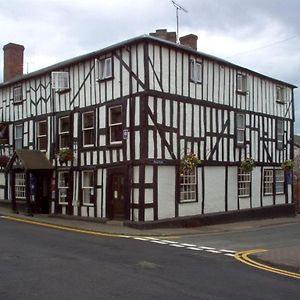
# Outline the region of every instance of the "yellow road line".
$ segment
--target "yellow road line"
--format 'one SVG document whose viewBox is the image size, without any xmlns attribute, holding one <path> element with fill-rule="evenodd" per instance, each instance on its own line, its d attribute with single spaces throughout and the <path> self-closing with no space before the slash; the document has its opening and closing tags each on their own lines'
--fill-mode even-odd
<svg viewBox="0 0 300 300">
<path fill-rule="evenodd" d="M 128 238 L 141 237 L 143 236 L 136 235 L 132 235 L 118 234 L 102 232 L 94 231 L 90 230 L 78 229 L 76 228 L 59 225 L 52 224 L 44 222 L 37 221 L 21 218 L 9 216 L 2 216 L 0 217 L 8 220 L 20 222 L 50 228 L 61 230 L 74 232 L 87 234 L 91 235 L 102 236 L 118 238 Z M 175 236 L 155 236 L 158 238 L 162 238 L 175 239 L 179 237 Z"/>
<path fill-rule="evenodd" d="M 254 250 L 250 250 L 239 252 L 237 252 L 234 257 L 238 260 L 243 263 L 259 269 L 267 271 L 286 276 L 291 277 L 296 279 L 300 279 L 300 274 L 298 273 L 291 272 L 277 268 L 272 267 L 255 261 L 253 259 L 249 258 L 249 255 L 257 253 L 264 252 L 268 251 L 269 250 L 261 249 L 252 249 Z"/>
</svg>

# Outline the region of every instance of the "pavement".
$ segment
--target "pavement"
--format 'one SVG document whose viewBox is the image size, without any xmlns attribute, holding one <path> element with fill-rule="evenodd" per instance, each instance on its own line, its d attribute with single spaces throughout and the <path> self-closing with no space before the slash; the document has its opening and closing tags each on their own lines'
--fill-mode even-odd
<svg viewBox="0 0 300 300">
<path fill-rule="evenodd" d="M 300 213 L 294 217 L 286 217 L 267 219 L 247 221 L 205 226 L 189 228 L 171 228 L 149 229 L 137 229 L 124 226 L 122 221 L 109 221 L 106 223 L 94 222 L 44 214 L 36 214 L 33 216 L 28 216 L 24 213 L 14 214 L 7 203 L 0 202 L 0 216 L 6 216 L 21 219 L 30 222 L 40 222 L 58 227 L 61 226 L 74 229 L 80 231 L 87 231 L 109 236 L 131 236 L 164 237 L 176 237 L 186 235 L 192 235 L 216 233 L 241 231 L 286 224 L 300 224 Z M 300 241 L 299 244 L 291 247 L 272 248 L 265 252 L 257 253 L 250 257 L 256 261 L 273 267 L 292 272 L 297 272 L 300 277 Z"/>
</svg>

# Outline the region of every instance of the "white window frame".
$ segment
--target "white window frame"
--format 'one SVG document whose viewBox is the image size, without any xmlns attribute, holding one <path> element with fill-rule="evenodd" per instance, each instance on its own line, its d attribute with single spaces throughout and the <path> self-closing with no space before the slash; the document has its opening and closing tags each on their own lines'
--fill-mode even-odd
<svg viewBox="0 0 300 300">
<path fill-rule="evenodd" d="M 274 173 L 273 169 L 264 169 L 263 184 L 263 192 L 265 196 L 273 195 L 274 181 Z"/>
<path fill-rule="evenodd" d="M 63 149 L 71 147 L 70 146 L 70 116 L 65 116 L 60 118 L 59 119 L 59 149 Z M 62 131 L 61 128 L 61 120 L 63 119 L 68 119 L 69 121 L 69 130 L 67 131 Z M 62 147 L 62 138 L 63 136 L 67 136 L 69 140 L 69 145 L 65 147 Z"/>
<path fill-rule="evenodd" d="M 15 149 L 22 149 L 23 147 L 23 124 L 19 125 L 16 125 L 15 128 L 15 134 L 14 139 Z M 21 128 L 21 132 L 20 136 L 17 136 L 18 130 L 18 128 Z"/>
<path fill-rule="evenodd" d="M 16 199 L 20 199 L 25 200 L 26 198 L 26 186 L 25 173 L 15 173 L 15 197 Z"/>
<path fill-rule="evenodd" d="M 69 186 L 65 184 L 62 184 L 62 176 L 63 174 L 67 174 L 67 176 L 69 176 L 69 172 L 65 171 L 60 171 L 62 172 L 58 172 L 58 182 L 59 200 L 59 204 L 68 204 L 68 202 L 67 198 L 68 194 Z"/>
<path fill-rule="evenodd" d="M 118 106 L 114 106 L 109 108 L 109 138 L 110 144 L 118 144 L 122 143 L 122 139 L 117 141 L 112 141 L 112 129 L 113 131 L 114 127 L 119 126 L 123 124 L 122 121 L 122 106 L 120 105 Z M 111 119 L 112 111 L 112 110 L 121 108 L 121 122 L 114 123 L 113 124 Z"/>
<path fill-rule="evenodd" d="M 180 203 L 197 202 L 197 170 L 196 168 L 192 171 L 184 171 L 180 176 Z"/>
<path fill-rule="evenodd" d="M 16 86 L 18 87 L 14 87 L 13 92 L 13 99 L 14 103 L 22 103 L 23 99 L 22 90 L 22 86 Z"/>
<path fill-rule="evenodd" d="M 90 111 L 82 114 L 82 132 L 83 140 L 82 138 L 83 147 L 89 147 L 94 146 L 94 142 L 91 144 L 86 144 L 85 137 L 86 132 L 88 131 L 92 131 L 93 133 L 93 141 L 95 138 L 95 125 L 94 127 L 95 119 L 95 115 L 94 111 Z M 90 115 L 91 113 L 93 116 L 93 123 L 92 127 L 84 127 L 84 119 L 86 115 Z"/>
<path fill-rule="evenodd" d="M 252 179 L 251 172 L 246 172 L 244 171 L 240 168 L 238 168 L 238 196 L 239 198 L 243 198 L 250 197 L 251 195 L 251 185 Z"/>
<path fill-rule="evenodd" d="M 193 58 L 190 62 L 190 77 L 191 81 L 192 81 L 196 83 L 202 83 L 202 63 L 198 62 L 194 59 Z"/>
<path fill-rule="evenodd" d="M 276 88 L 276 101 L 280 103 L 285 103 L 285 91 L 284 87 L 277 85 Z"/>
<path fill-rule="evenodd" d="M 48 127 L 47 120 L 42 120 L 37 122 L 37 144 L 38 150 L 40 150 L 42 152 L 47 152 L 48 145 L 48 141 L 47 139 L 48 139 L 47 135 L 48 131 Z M 40 124 L 42 123 L 46 123 L 46 134 L 40 134 Z M 44 138 L 46 138 L 47 141 L 47 144 L 46 149 L 41 149 L 41 145 L 40 140 Z"/>
<path fill-rule="evenodd" d="M 58 90 L 60 91 L 64 90 L 69 89 L 69 72 L 52 72 L 51 75 L 52 89 Z"/>
<path fill-rule="evenodd" d="M 245 123 L 246 119 L 244 114 L 242 114 L 238 113 L 237 115 L 236 113 L 236 140 L 237 146 L 244 146 L 245 144 Z M 244 138 L 241 140 L 239 140 L 239 136 L 240 137 Z M 239 124 L 239 120 L 241 120 L 242 124 Z"/>
<path fill-rule="evenodd" d="M 103 59 L 97 60 L 98 64 L 98 79 L 101 80 L 112 78 L 113 70 L 112 61 L 112 57 L 108 57 Z"/>
<path fill-rule="evenodd" d="M 239 74 L 241 73 L 237 74 L 236 87 L 237 92 L 243 93 L 247 93 L 247 75 L 243 74 Z"/>
<path fill-rule="evenodd" d="M 275 193 L 278 194 L 284 194 L 284 189 L 285 177 L 284 170 L 280 169 L 275 169 Z"/>
<path fill-rule="evenodd" d="M 276 141 L 278 151 L 283 149 L 284 141 L 284 121 L 282 120 L 277 120 L 276 127 Z"/>
<path fill-rule="evenodd" d="M 85 179 L 84 181 L 85 175 L 86 173 L 92 174 L 93 178 L 93 184 L 95 180 L 95 175 L 93 170 L 85 170 L 87 171 L 82 171 L 82 201 L 83 205 L 90 206 L 94 206 L 94 203 L 88 202 L 86 201 L 85 197 L 86 193 L 85 192 L 89 190 L 90 191 L 89 194 L 90 196 L 88 197 L 94 196 L 95 191 L 94 186 L 89 185 L 85 185 Z"/>
</svg>

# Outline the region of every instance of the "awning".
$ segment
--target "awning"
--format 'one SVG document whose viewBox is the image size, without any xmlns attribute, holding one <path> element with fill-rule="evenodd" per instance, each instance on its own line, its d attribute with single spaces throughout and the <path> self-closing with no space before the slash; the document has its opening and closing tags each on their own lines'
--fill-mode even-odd
<svg viewBox="0 0 300 300">
<path fill-rule="evenodd" d="M 26 170 L 50 170 L 54 169 L 53 165 L 50 162 L 45 155 L 45 154 L 38 150 L 18 149 L 20 150 L 15 150 L 15 151 L 12 157 L 8 163 L 6 169 L 6 171 L 8 171 L 15 168 L 22 168 Z"/>
</svg>

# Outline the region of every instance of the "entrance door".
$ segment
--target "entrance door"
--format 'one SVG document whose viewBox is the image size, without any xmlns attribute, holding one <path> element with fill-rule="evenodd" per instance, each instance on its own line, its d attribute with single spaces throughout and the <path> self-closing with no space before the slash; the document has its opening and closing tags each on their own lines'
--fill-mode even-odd
<svg viewBox="0 0 300 300">
<path fill-rule="evenodd" d="M 37 213 L 49 213 L 49 206 L 50 190 L 50 186 L 51 178 L 49 174 L 43 173 L 38 173 L 36 177 L 37 177 L 36 201 L 36 204 L 35 209 Z"/>
<path fill-rule="evenodd" d="M 125 195 L 124 181 L 125 179 L 123 174 L 111 174 L 109 178 L 109 192 L 108 194 L 109 198 L 108 217 L 112 219 L 123 220 L 125 219 L 125 211 L 126 207 L 125 202 L 125 198 L 124 193 Z"/>
</svg>

